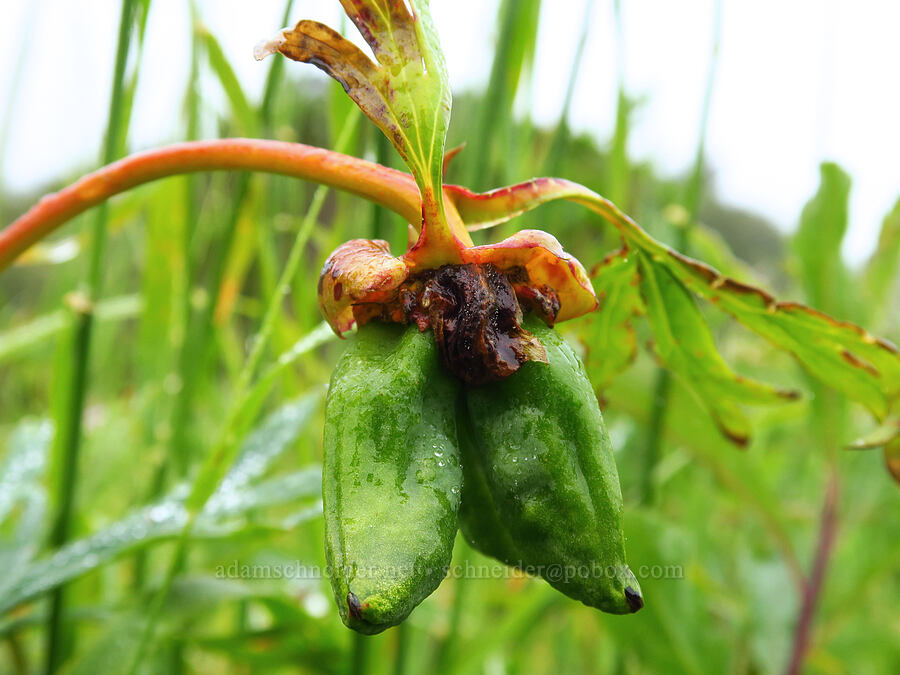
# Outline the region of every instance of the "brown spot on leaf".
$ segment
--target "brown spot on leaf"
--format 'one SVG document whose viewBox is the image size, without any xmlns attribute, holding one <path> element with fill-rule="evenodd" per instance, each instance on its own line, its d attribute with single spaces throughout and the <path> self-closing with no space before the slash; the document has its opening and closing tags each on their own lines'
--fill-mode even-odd
<svg viewBox="0 0 900 675">
<path fill-rule="evenodd" d="M 701 275 L 710 283 L 720 277 L 719 273 L 713 268 L 703 263 L 683 255 L 672 249 L 666 250 L 670 256 L 682 263 Z"/>
<path fill-rule="evenodd" d="M 897 483 L 900 484 L 900 441 L 896 441 L 884 447 L 884 456 L 886 468 Z"/>
<path fill-rule="evenodd" d="M 718 426 L 721 432 L 728 440 L 737 445 L 739 449 L 745 449 L 749 442 L 749 437 L 745 434 L 732 431 L 728 427 L 716 420 Z"/>
<path fill-rule="evenodd" d="M 597 277 L 603 269 L 613 264 L 617 258 L 625 259 L 630 251 L 629 247 L 623 242 L 622 247 L 606 255 L 600 262 L 593 266 L 589 276 L 593 279 Z"/>
<path fill-rule="evenodd" d="M 724 278 L 719 288 L 734 293 L 748 295 L 753 295 L 759 298 L 764 305 L 768 306 L 775 303 L 774 297 L 761 289 L 735 280 L 730 278 Z"/>
<path fill-rule="evenodd" d="M 767 306 L 776 302 L 771 295 L 759 288 L 745 284 L 730 278 L 721 276 L 718 271 L 706 264 L 683 255 L 669 248 L 667 251 L 670 256 L 703 278 L 713 290 L 722 289 L 729 292 L 745 295 L 752 295 L 758 297 L 763 304 Z"/>
<path fill-rule="evenodd" d="M 880 376 L 879 371 L 873 366 L 863 361 L 851 352 L 843 348 L 841 355 L 844 360 L 853 366 L 864 370 L 876 377 Z"/>
</svg>

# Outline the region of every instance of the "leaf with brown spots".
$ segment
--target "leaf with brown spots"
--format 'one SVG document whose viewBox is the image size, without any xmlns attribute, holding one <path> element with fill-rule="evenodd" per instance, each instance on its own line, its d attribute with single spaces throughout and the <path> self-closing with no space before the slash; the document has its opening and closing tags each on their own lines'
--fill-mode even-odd
<svg viewBox="0 0 900 675">
<path fill-rule="evenodd" d="M 351 328 L 356 320 L 357 303 L 365 301 L 372 304 L 385 301 L 391 298 L 398 287 L 407 279 L 409 272 L 404 260 L 391 256 L 388 241 L 357 239 L 342 244 L 328 258 L 322 270 L 318 284 L 318 297 L 322 314 L 335 332 L 339 335 Z"/>
<path fill-rule="evenodd" d="M 419 187 L 422 198 L 422 232 L 418 246 L 412 250 L 429 265 L 459 262 L 458 250 L 468 242 L 459 239 L 447 223 L 441 189 L 444 146 L 450 117 L 451 98 L 446 67 L 436 31 L 431 21 L 426 0 L 341 0 L 344 10 L 371 48 L 377 62 L 373 62 L 361 49 L 332 29 L 315 21 L 304 20 L 256 47 L 256 59 L 278 52 L 291 59 L 315 65 L 339 82 L 364 113 L 383 131 L 409 167 Z"/>
<path fill-rule="evenodd" d="M 791 353 L 814 377 L 850 398 L 865 405 L 878 420 L 883 420 L 900 394 L 900 353 L 891 343 L 873 336 L 858 326 L 836 320 L 822 313 L 795 303 L 780 303 L 764 291 L 726 277 L 708 265 L 681 255 L 655 240 L 611 202 L 583 186 L 563 179 L 541 178 L 479 195 L 455 186 L 445 186 L 445 193 L 453 202 L 460 216 L 470 229 L 479 229 L 496 225 L 545 203 L 561 199 L 579 203 L 601 215 L 606 221 L 616 227 L 629 247 L 640 252 L 655 268 L 664 269 L 689 291 L 711 302 L 778 347 Z"/>
</svg>

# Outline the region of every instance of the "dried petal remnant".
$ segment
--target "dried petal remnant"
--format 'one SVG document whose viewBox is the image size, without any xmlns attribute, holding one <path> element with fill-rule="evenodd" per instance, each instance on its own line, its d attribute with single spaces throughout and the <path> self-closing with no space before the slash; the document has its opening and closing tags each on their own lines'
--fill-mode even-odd
<svg viewBox="0 0 900 675">
<path fill-rule="evenodd" d="M 319 279 L 318 292 L 320 307 L 324 316 L 338 335 L 350 329 L 355 321 L 355 304 L 363 301 L 372 302 L 385 302 L 406 279 L 409 271 L 403 261 L 390 255 L 388 242 L 381 240 L 355 239 L 347 242 L 336 249 L 325 263 Z"/>
<path fill-rule="evenodd" d="M 546 354 L 543 347 L 535 337 L 521 327 L 522 314 L 514 291 L 507 278 L 492 264 L 481 265 L 467 264 L 440 267 L 425 283 L 419 304 L 417 321 L 422 325 L 422 319 L 427 317 L 427 322 L 432 328 L 445 366 L 458 377 L 469 384 L 476 385 L 505 378 L 515 372 L 527 360 L 546 361 Z"/>
<path fill-rule="evenodd" d="M 463 251 L 463 261 L 474 263 L 494 263 L 505 273 L 514 275 L 513 282 L 517 295 L 540 313 L 549 324 L 574 318 L 589 313 L 597 308 L 597 299 L 587 273 L 579 262 L 565 251 L 555 237 L 545 232 L 537 230 L 523 230 L 500 242 L 468 248 Z"/>
</svg>

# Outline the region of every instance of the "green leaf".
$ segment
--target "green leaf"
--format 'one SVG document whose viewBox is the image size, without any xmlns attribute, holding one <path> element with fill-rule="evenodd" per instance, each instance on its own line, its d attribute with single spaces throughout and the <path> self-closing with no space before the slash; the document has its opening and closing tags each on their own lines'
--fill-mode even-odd
<svg viewBox="0 0 900 675">
<path fill-rule="evenodd" d="M 642 253 L 636 254 L 640 270 L 640 284 L 655 342 L 654 348 L 661 361 L 670 369 L 681 377 L 685 385 L 698 396 L 723 433 L 739 445 L 746 445 L 750 435 L 750 423 L 740 408 L 740 404 L 773 404 L 798 398 L 796 393 L 781 391 L 735 374 L 727 365 L 718 352 L 711 333 L 692 296 L 680 281 L 663 265 Z"/>
<path fill-rule="evenodd" d="M 888 306 L 891 300 L 891 292 L 896 288 L 898 267 L 900 267 L 900 198 L 893 209 L 885 218 L 882 225 L 877 248 L 868 262 L 865 271 L 865 281 L 869 296 L 870 303 L 873 307 L 880 308 Z"/>
<path fill-rule="evenodd" d="M 256 53 L 258 59 L 277 51 L 291 59 L 313 64 L 341 83 L 347 93 L 390 140 L 411 169 L 420 186 L 439 192 L 444 143 L 450 116 L 451 98 L 446 67 L 426 0 L 411 0 L 412 13 L 403 0 L 342 0 L 343 7 L 373 51 L 377 66 L 361 50 L 334 30 L 315 21 L 303 20 L 292 29 L 283 31 L 273 40 L 258 47 Z"/>
<path fill-rule="evenodd" d="M 47 508 L 47 494 L 43 482 L 54 433 L 53 425 L 49 420 L 21 422 L 11 433 L 0 467 L 0 529 L 0 569 L 10 576 L 15 570 L 24 568 L 40 549 L 45 532 L 45 519 Z"/>
<path fill-rule="evenodd" d="M 794 249 L 801 266 L 800 274 L 806 297 L 812 305 L 825 311 L 844 314 L 848 306 L 846 295 L 848 287 L 847 274 L 841 258 L 841 245 L 847 229 L 847 215 L 851 181 L 849 176 L 836 164 L 825 162 L 820 167 L 820 186 L 816 194 L 803 209 L 800 225 L 794 238 Z"/>
<path fill-rule="evenodd" d="M 791 353 L 812 376 L 851 399 L 863 403 L 878 420 L 884 419 L 900 392 L 900 351 L 889 342 L 875 337 L 856 325 L 834 319 L 825 314 L 793 302 L 778 302 L 766 292 L 724 276 L 712 267 L 677 253 L 651 237 L 611 202 L 585 187 L 567 180 L 552 178 L 538 178 L 521 184 L 479 195 L 452 188 L 447 191 L 467 226 L 473 229 L 494 226 L 545 203 L 560 199 L 574 201 L 596 212 L 617 229 L 630 247 L 643 253 L 654 265 L 666 268 L 685 288 L 711 302 L 778 347 Z"/>
<path fill-rule="evenodd" d="M 39 421 L 27 421 L 19 424 L 11 434 L 6 451 L 0 464 L 0 523 L 4 522 L 17 503 L 21 500 L 45 499 L 41 481 L 47 466 L 48 455 L 54 432 L 52 423 L 46 419 Z"/>
<path fill-rule="evenodd" d="M 876 428 L 859 438 L 849 445 L 849 449 L 858 450 L 866 450 L 886 446 L 894 440 L 900 437 L 900 415 L 892 415 Z"/>
<path fill-rule="evenodd" d="M 229 101 L 233 115 L 238 125 L 239 136 L 255 136 L 257 117 L 245 94 L 235 73 L 216 38 L 203 26 L 199 24 L 195 28 L 195 33 L 204 47 L 210 66 L 217 77 Z"/>
<path fill-rule="evenodd" d="M 298 500 L 318 497 L 321 493 L 321 468 L 313 467 L 257 485 L 253 485 L 287 449 L 311 418 L 319 402 L 320 394 L 313 394 L 289 403 L 274 413 L 246 439 L 238 459 L 197 519 L 191 535 L 196 538 L 221 538 L 248 531 L 247 525 L 236 517 L 262 508 L 294 503 Z M 91 536 L 68 544 L 49 556 L 28 565 L 6 570 L 7 574 L 0 582 L 0 615 L 29 599 L 48 591 L 117 558 L 124 553 L 178 537 L 189 520 L 189 511 L 186 505 L 188 486 L 181 485 L 159 502 L 140 508 Z M 290 530 L 322 512 L 318 503 L 270 525 L 257 525 L 258 529 Z"/>
<path fill-rule="evenodd" d="M 469 133 L 471 150 L 467 159 L 471 184 L 480 186 L 490 171 L 496 167 L 495 157 L 501 157 L 501 172 L 509 157 L 509 139 L 513 105 L 522 75 L 530 67 L 535 51 L 541 0 L 502 0 L 498 10 L 498 37 L 489 79 L 481 107 L 478 123 Z"/>
<path fill-rule="evenodd" d="M 186 490 L 179 489 L 166 499 L 138 510 L 89 537 L 69 543 L 50 556 L 32 563 L 23 569 L 7 571 L 20 573 L 6 578 L 0 588 L 0 614 L 89 572 L 123 555 L 160 542 L 178 539 L 190 515 L 184 505 Z M 227 538 L 236 534 L 246 534 L 255 530 L 264 531 L 292 532 L 300 524 L 321 515 L 321 503 L 308 507 L 274 523 L 248 525 L 241 520 L 227 520 L 266 506 L 291 504 L 300 499 L 318 497 L 321 489 L 321 469 L 315 467 L 281 479 L 262 484 L 258 488 L 235 493 L 215 502 L 214 508 L 205 510 L 197 520 L 190 534 L 194 540 Z"/>
<path fill-rule="evenodd" d="M 631 318 L 644 313 L 644 305 L 637 288 L 638 280 L 636 256 L 624 248 L 609 256 L 592 271 L 592 282 L 600 303 L 599 309 L 595 313 L 587 315 L 579 324 L 578 335 L 585 348 L 584 361 L 595 389 L 601 392 L 610 386 L 614 378 L 630 365 L 637 353 L 637 342 Z"/>
<path fill-rule="evenodd" d="M 245 439 L 238 456 L 216 492 L 218 498 L 242 488 L 263 476 L 269 469 L 275 460 L 282 455 L 312 418 L 322 399 L 322 394 L 319 390 L 287 403 L 267 417 L 263 423 Z"/>
<path fill-rule="evenodd" d="M 235 416 L 227 421 L 220 437 L 211 448 L 192 483 L 190 496 L 186 502 L 191 513 L 197 513 L 211 497 L 222 481 L 226 480 L 238 450 L 237 443 L 256 416 L 262 406 L 266 396 L 274 385 L 281 373 L 301 356 L 336 337 L 326 323 L 322 322 L 318 327 L 298 340 L 292 348 L 280 356 L 276 363 L 265 372 L 241 400 L 241 405 Z M 322 392 L 314 392 L 311 396 L 320 396 Z"/>
</svg>

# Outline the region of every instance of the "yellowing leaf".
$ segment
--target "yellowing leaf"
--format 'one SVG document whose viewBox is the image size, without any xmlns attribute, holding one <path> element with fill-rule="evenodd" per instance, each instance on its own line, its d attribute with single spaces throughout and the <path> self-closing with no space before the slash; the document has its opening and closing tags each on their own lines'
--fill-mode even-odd
<svg viewBox="0 0 900 675">
<path fill-rule="evenodd" d="M 381 129 L 406 162 L 415 178 L 422 196 L 422 231 L 419 242 L 410 252 L 411 259 L 430 266 L 459 261 L 458 249 L 471 243 L 464 231 L 457 232 L 447 223 L 441 189 L 443 154 L 451 107 L 451 98 L 446 67 L 435 29 L 431 21 L 426 0 L 342 0 L 343 7 L 373 51 L 377 64 L 352 43 L 330 28 L 314 21 L 302 20 L 292 29 L 284 29 L 273 39 L 258 46 L 255 55 L 258 60 L 276 51 L 294 60 L 313 64 L 337 80 L 365 114 Z"/>
</svg>

